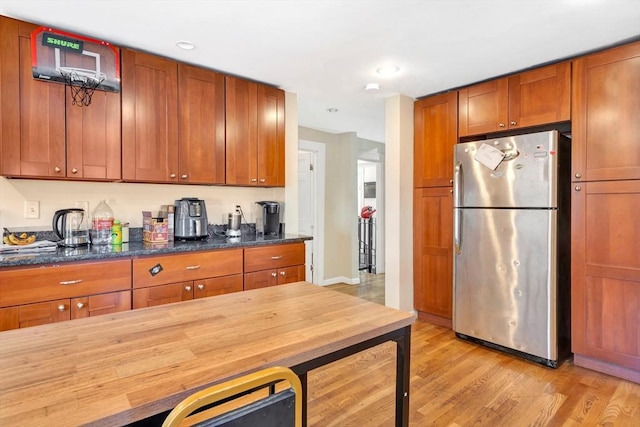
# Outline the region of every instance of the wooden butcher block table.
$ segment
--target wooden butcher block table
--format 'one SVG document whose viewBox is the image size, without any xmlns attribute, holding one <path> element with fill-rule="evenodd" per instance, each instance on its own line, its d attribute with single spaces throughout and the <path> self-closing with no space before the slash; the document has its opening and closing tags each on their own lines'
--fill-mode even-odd
<svg viewBox="0 0 640 427">
<path fill-rule="evenodd" d="M 413 314 L 396 310 L 303 282 L 289 284 L 89 318 L 8 331 L 0 333 L 0 426 L 70 426 L 87 424 L 104 426 L 125 425 L 169 410 L 190 394 L 211 385 L 270 366 L 282 365 L 292 368 L 301 378 L 306 403 L 306 374 L 310 370 L 387 341 L 396 341 L 397 347 L 396 426 L 408 425 L 410 326 L 415 319 Z"/>
</svg>

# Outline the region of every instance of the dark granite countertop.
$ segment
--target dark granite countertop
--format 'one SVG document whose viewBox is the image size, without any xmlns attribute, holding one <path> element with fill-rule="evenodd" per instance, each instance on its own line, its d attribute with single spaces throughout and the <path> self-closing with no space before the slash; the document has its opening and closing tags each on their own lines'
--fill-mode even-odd
<svg viewBox="0 0 640 427">
<path fill-rule="evenodd" d="M 96 260 L 106 260 L 139 256 L 167 254 L 230 248 L 239 248 L 277 244 L 301 242 L 313 239 L 309 236 L 290 234 L 275 236 L 256 236 L 256 234 L 244 234 L 240 237 L 234 238 L 215 235 L 203 240 L 191 241 L 177 241 L 165 243 L 150 243 L 139 241 L 134 241 L 117 246 L 101 246 L 93 245 L 81 248 L 66 248 L 58 247 L 55 251 L 19 254 L 0 254 L 0 268 L 5 267 L 33 265 L 66 262 Z"/>
</svg>

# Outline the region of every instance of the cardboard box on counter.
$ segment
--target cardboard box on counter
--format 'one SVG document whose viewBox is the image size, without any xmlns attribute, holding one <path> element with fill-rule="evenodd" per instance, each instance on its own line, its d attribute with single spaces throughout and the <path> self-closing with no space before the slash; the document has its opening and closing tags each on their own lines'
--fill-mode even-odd
<svg viewBox="0 0 640 427">
<path fill-rule="evenodd" d="M 143 242 L 156 243 L 168 242 L 168 221 L 166 217 L 154 217 L 150 211 L 143 211 Z"/>
</svg>

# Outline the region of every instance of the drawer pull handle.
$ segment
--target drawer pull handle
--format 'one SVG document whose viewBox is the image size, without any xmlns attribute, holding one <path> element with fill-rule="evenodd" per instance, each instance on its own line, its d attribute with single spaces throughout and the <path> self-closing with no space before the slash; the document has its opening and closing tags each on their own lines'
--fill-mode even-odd
<svg viewBox="0 0 640 427">
<path fill-rule="evenodd" d="M 185 291 L 189 292 L 192 289 L 191 286 L 185 286 Z"/>
<path fill-rule="evenodd" d="M 204 290 L 205 286 L 202 284 L 198 284 L 200 285 L 197 285 L 198 290 Z"/>
<path fill-rule="evenodd" d="M 276 272 L 272 272 L 271 275 L 273 277 L 277 277 L 277 273 Z"/>
<path fill-rule="evenodd" d="M 58 307 L 58 310 L 61 312 L 65 311 L 65 306 L 62 304 L 61 303 Z"/>
<path fill-rule="evenodd" d="M 278 260 L 283 258 L 283 256 L 272 256 L 271 259 L 274 260 Z"/>
<path fill-rule="evenodd" d="M 78 309 L 82 309 L 84 306 L 85 305 L 81 302 L 79 302 L 78 304 L 77 302 L 77 307 Z"/>
<path fill-rule="evenodd" d="M 186 270 L 196 270 L 200 268 L 202 266 L 198 265 L 193 265 L 195 266 L 188 266 L 187 265 Z"/>
<path fill-rule="evenodd" d="M 59 282 L 59 284 L 64 285 L 70 285 L 77 284 L 82 282 L 82 279 L 76 279 L 78 280 L 63 281 Z"/>
</svg>

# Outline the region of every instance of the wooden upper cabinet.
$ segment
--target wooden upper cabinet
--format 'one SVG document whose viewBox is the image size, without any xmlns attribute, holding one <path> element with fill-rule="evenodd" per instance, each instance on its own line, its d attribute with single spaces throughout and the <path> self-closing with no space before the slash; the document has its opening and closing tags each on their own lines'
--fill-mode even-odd
<svg viewBox="0 0 640 427">
<path fill-rule="evenodd" d="M 457 140 L 457 92 L 450 92 L 444 94 L 436 95 L 416 101 L 414 105 L 414 187 L 428 187 L 451 186 L 453 175 L 453 148 Z"/>
<path fill-rule="evenodd" d="M 571 106 L 571 62 L 562 62 L 475 85 L 459 90 L 459 133 L 461 137 L 529 127 L 570 120 Z"/>
<path fill-rule="evenodd" d="M 258 109 L 257 135 L 258 141 L 258 186 L 285 186 L 285 166 L 284 162 L 285 144 L 285 96 L 283 90 L 259 84 L 257 91 Z"/>
<path fill-rule="evenodd" d="M 226 132 L 226 183 L 232 185 L 275 187 L 285 185 L 284 153 L 285 147 L 284 91 L 264 85 L 228 76 L 226 80 L 226 111 L 227 115 Z"/>
<path fill-rule="evenodd" d="M 41 178 L 104 180 L 120 180 L 121 174 L 120 94 L 96 90 L 93 94 L 90 106 L 73 106 L 69 88 L 62 84 L 34 79 L 32 74 L 31 33 L 38 26 L 0 16 L 0 31 L 0 89 L 2 93 L 0 109 L 0 144 L 2 152 L 2 161 L 0 168 L 1 175 Z"/>
<path fill-rule="evenodd" d="M 243 79 L 227 76 L 225 80 L 226 102 L 226 183 L 233 185 L 257 186 L 257 143 L 257 84 Z"/>
<path fill-rule="evenodd" d="M 573 64 L 573 98 L 572 137 L 572 176 L 575 181 L 617 180 L 640 179 L 640 42 L 636 42 L 576 59 Z"/>
<path fill-rule="evenodd" d="M 187 183 L 218 184 L 225 184 L 225 79 L 223 75 L 213 71 L 184 64 L 178 64 L 179 154 L 179 181 Z"/>
<path fill-rule="evenodd" d="M 155 182 L 179 182 L 178 157 L 178 128 L 177 63 L 171 60 L 128 49 L 122 49 L 122 135 L 123 179 L 130 181 Z"/>
</svg>

